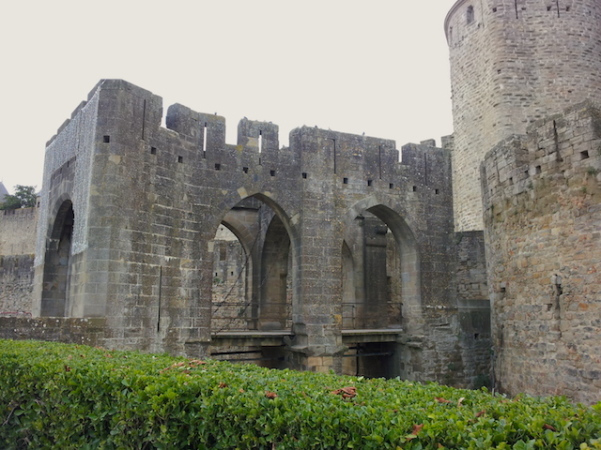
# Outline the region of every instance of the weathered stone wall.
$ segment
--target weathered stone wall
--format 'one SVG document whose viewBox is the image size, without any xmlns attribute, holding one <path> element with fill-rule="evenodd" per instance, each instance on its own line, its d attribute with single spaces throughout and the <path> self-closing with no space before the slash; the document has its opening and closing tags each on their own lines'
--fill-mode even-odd
<svg viewBox="0 0 601 450">
<path fill-rule="evenodd" d="M 19 255 L 17 256 L 0 256 L 0 316 L 24 316 L 31 315 L 33 278 L 33 255 Z"/>
<path fill-rule="evenodd" d="M 53 341 L 80 344 L 94 346 L 103 346 L 105 343 L 104 338 L 106 327 L 106 323 L 104 319 L 100 318 L 81 319 L 67 318 L 42 318 L 0 317 L 0 339 L 25 340 L 34 340 Z"/>
<path fill-rule="evenodd" d="M 540 395 L 565 395 L 576 401 L 591 403 L 601 400 L 601 347 L 599 343 L 601 327 L 601 111 L 598 105 L 586 103 L 576 106 L 559 115 L 541 121 L 530 127 L 526 136 L 515 136 L 504 141 L 488 153 L 482 167 L 487 264 L 494 322 L 495 373 L 498 388 L 513 395 L 522 392 Z"/>
<path fill-rule="evenodd" d="M 491 386 L 492 382 L 491 351 L 492 344 L 491 327 L 491 311 L 488 291 L 485 252 L 484 235 L 482 231 L 456 232 L 457 268 L 457 283 L 460 329 L 460 344 L 464 363 L 472 377 L 469 384 L 470 387 Z"/>
<path fill-rule="evenodd" d="M 37 229 L 38 207 L 0 211 L 0 316 L 14 316 L 31 315 L 32 307 L 33 264 Z"/>
<path fill-rule="evenodd" d="M 340 370 L 343 352 L 342 287 L 343 247 L 356 248 L 350 243 L 357 235 L 358 218 L 369 212 L 383 222 L 393 235 L 401 281 L 395 288 L 402 296 L 401 319 L 392 332 L 399 336 L 394 348 L 396 373 L 409 380 L 434 380 L 467 386 L 477 374 L 471 373 L 459 337 L 461 324 L 455 279 L 457 264 L 452 215 L 451 165 L 449 152 L 426 145 L 403 146 L 402 163 L 393 141 L 304 127 L 291 131 L 290 148 L 279 148 L 277 124 L 241 120 L 237 145 L 225 144 L 225 120 L 217 115 L 197 113 L 177 104 L 168 109 L 166 128 L 161 128 L 162 102 L 159 96 L 120 80 L 105 80 L 99 84 L 48 144 L 36 262 L 34 316 L 61 314 L 74 318 L 106 318 L 103 346 L 196 355 L 206 354 L 215 342 L 212 322 L 215 236 L 221 223 L 232 230 L 251 257 L 254 272 L 247 279 L 254 290 L 251 297 L 258 309 L 258 327 L 287 326 L 277 303 L 290 295 L 293 336 L 286 345 L 286 366 L 301 369 Z M 269 208 L 270 213 L 258 213 L 256 223 L 236 213 L 247 199 Z M 66 281 L 62 303 L 42 294 Z M 359 269 L 359 254 L 351 253 L 348 263 Z M 378 301 L 366 290 L 363 302 Z M 72 248 L 68 255 L 60 252 L 62 243 Z M 55 275 L 69 266 L 68 275 Z"/>
<path fill-rule="evenodd" d="M 530 123 L 591 97 L 597 97 L 601 91 L 601 3 L 596 0 L 563 0 L 544 2 L 537 0 L 459 0 L 450 11 L 444 24 L 450 52 L 455 148 L 453 153 L 455 202 L 455 218 L 458 231 L 483 229 L 479 174 L 479 166 L 486 152 L 499 142 L 512 134 L 523 134 Z"/>
<path fill-rule="evenodd" d="M 35 250 L 39 207 L 10 210 L 0 211 L 0 255 L 33 255 Z"/>
</svg>

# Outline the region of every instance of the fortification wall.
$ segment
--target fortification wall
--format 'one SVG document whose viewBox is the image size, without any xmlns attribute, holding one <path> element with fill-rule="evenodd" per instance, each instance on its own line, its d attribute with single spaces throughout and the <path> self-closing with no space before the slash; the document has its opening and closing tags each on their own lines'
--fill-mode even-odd
<svg viewBox="0 0 601 450">
<path fill-rule="evenodd" d="M 36 258 L 35 288 L 38 294 L 68 282 L 62 302 L 43 307 L 55 297 L 37 295 L 33 315 L 63 315 L 74 318 L 106 318 L 101 345 L 201 356 L 212 344 L 211 316 L 214 274 L 215 235 L 221 223 L 236 228 L 236 223 L 228 223 L 228 214 L 247 198 L 269 207 L 278 221 L 270 238 L 272 225 L 258 220 L 265 240 L 261 245 L 289 242 L 289 263 L 274 251 L 277 268 L 290 279 L 274 283 L 291 295 L 291 321 L 294 334 L 287 356 L 288 367 L 320 370 L 339 369 L 342 352 L 342 251 L 344 241 L 357 234 L 349 231 L 366 210 L 387 224 L 399 249 L 402 298 L 403 338 L 394 344 L 400 376 L 416 380 L 438 380 L 466 386 L 472 378 L 473 361 L 466 361 L 458 337 L 462 331 L 454 279 L 457 257 L 453 243 L 451 168 L 449 151 L 425 145 L 406 145 L 401 163 L 394 141 L 305 127 L 290 132 L 290 148 L 279 147 L 278 127 L 273 123 L 241 120 L 237 145 L 225 143 L 225 118 L 211 114 L 198 113 L 178 104 L 168 108 L 165 128 L 161 128 L 162 102 L 159 96 L 121 80 L 103 80 L 48 144 Z M 236 230 L 244 246 L 253 247 L 252 226 Z M 69 255 L 61 253 L 61 242 L 72 245 Z M 260 267 L 264 261 L 254 259 L 254 267 Z"/>
<path fill-rule="evenodd" d="M 16 316 L 31 315 L 32 308 L 33 266 L 37 227 L 37 222 L 39 209 L 36 207 L 13 210 L 0 211 L 0 316 Z"/>
<path fill-rule="evenodd" d="M 445 21 L 445 28 L 450 54 L 455 146 L 453 154 L 455 205 L 455 219 L 457 231 L 483 229 L 479 168 L 485 154 L 497 143 L 513 134 L 523 134 L 530 123 L 591 97 L 596 98 L 601 92 L 601 4 L 595 0 L 561 0 L 550 2 L 535 0 L 460 0 L 452 7 Z"/>
<path fill-rule="evenodd" d="M 527 135 L 508 138 L 488 153 L 482 167 L 486 252 L 491 300 L 493 305 L 493 336 L 496 354 L 495 371 L 498 387 L 512 394 L 522 392 L 539 395 L 566 395 L 576 401 L 591 403 L 601 400 L 601 349 L 599 342 L 601 326 L 601 111 L 598 105 L 586 103 L 574 107 L 559 115 L 538 122 L 529 128 Z"/>
<path fill-rule="evenodd" d="M 35 251 L 39 207 L 0 211 L 0 256 L 19 255 L 33 255 Z"/>
<path fill-rule="evenodd" d="M 0 256 L 0 316 L 30 316 L 32 309 L 33 267 L 33 255 L 19 255 L 17 256 Z"/>
</svg>

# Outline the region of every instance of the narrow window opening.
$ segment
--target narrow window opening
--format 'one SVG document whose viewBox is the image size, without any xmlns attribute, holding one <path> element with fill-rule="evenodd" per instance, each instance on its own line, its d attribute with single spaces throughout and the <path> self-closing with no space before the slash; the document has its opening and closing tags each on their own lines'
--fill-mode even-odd
<svg viewBox="0 0 601 450">
<path fill-rule="evenodd" d="M 259 130 L 258 145 L 259 154 L 260 153 L 262 153 L 263 141 L 262 130 Z"/>
<path fill-rule="evenodd" d="M 542 168 L 539 164 L 537 167 L 536 165 L 536 174 L 541 174 L 542 172 Z"/>
<path fill-rule="evenodd" d="M 234 274 L 233 270 L 231 273 L 230 271 L 230 275 L 233 276 Z"/>
<path fill-rule="evenodd" d="M 509 185 L 513 185 L 513 179 L 511 176 L 509 179 Z"/>
<path fill-rule="evenodd" d="M 496 13 L 497 12 L 497 8 L 495 7 L 492 8 L 493 13 Z"/>
<path fill-rule="evenodd" d="M 207 148 L 208 129 L 206 121 L 204 124 L 203 133 L 203 137 L 202 148 L 203 152 L 206 152 Z"/>
<path fill-rule="evenodd" d="M 417 190 L 417 186 L 413 186 L 412 189 L 413 192 L 416 192 Z"/>
<path fill-rule="evenodd" d="M 215 163 L 215 170 L 219 171 L 220 169 L 221 171 L 221 164 L 219 163 Z"/>
<path fill-rule="evenodd" d="M 439 193 L 439 189 L 435 189 L 435 194 L 438 195 Z"/>
<path fill-rule="evenodd" d="M 346 178 L 343 178 L 343 184 L 348 184 L 348 180 L 349 182 L 348 178 L 344 177 Z"/>
<path fill-rule="evenodd" d="M 178 163 L 183 163 L 183 158 L 182 156 L 178 156 Z"/>
<path fill-rule="evenodd" d="M 274 177 L 276 175 L 276 171 L 274 170 L 270 170 L 270 176 Z"/>
<path fill-rule="evenodd" d="M 473 6 L 468 6 L 466 16 L 467 24 L 469 24 L 473 23 L 474 19 L 474 10 Z"/>
<path fill-rule="evenodd" d="M 394 188 L 394 184 L 392 183 L 389 184 L 389 189 L 393 189 Z"/>
<path fill-rule="evenodd" d="M 478 340 L 479 338 L 479 333 L 474 333 L 474 340 Z"/>
<path fill-rule="evenodd" d="M 368 186 L 372 186 L 372 180 L 367 180 L 367 184 Z"/>
<path fill-rule="evenodd" d="M 248 167 L 243 167 L 243 171 L 244 173 L 248 173 L 249 169 Z"/>
<path fill-rule="evenodd" d="M 307 178 L 307 173 L 303 172 L 302 174 L 302 178 L 305 179 Z"/>
<path fill-rule="evenodd" d="M 106 143 L 110 143 L 110 136 L 108 135 L 104 135 L 103 138 L 103 142 Z"/>
<path fill-rule="evenodd" d="M 529 177 L 529 170 L 527 170 L 524 172 L 527 178 Z"/>
<path fill-rule="evenodd" d="M 156 147 L 151 147 L 150 152 L 152 155 L 156 155 L 157 151 Z"/>
<path fill-rule="evenodd" d="M 552 7 L 553 6 L 547 6 L 547 11 L 551 11 Z"/>
<path fill-rule="evenodd" d="M 566 12 L 569 12 L 570 10 L 570 6 L 566 6 Z"/>
<path fill-rule="evenodd" d="M 581 160 L 588 159 L 589 157 L 589 152 L 587 151 L 583 151 L 580 153 L 581 159 Z"/>
</svg>

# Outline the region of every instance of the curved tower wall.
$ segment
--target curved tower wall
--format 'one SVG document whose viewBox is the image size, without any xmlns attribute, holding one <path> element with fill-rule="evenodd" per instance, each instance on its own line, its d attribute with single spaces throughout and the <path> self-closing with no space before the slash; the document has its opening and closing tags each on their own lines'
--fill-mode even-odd
<svg viewBox="0 0 601 450">
<path fill-rule="evenodd" d="M 574 401 L 592 404 L 601 401 L 601 265 L 601 106 L 592 102 L 584 102 L 530 126 L 526 136 L 513 136 L 503 141 L 487 154 L 481 167 L 482 178 L 488 283 L 492 305 L 494 360 L 497 390 L 513 395 L 524 393 L 535 395 L 565 395 Z"/>
<path fill-rule="evenodd" d="M 450 54 L 455 143 L 453 159 L 454 177 L 455 220 L 457 231 L 483 229 L 479 168 L 485 154 L 496 144 L 512 134 L 524 134 L 528 124 L 576 103 L 601 94 L 601 2 L 593 0 L 460 0 L 451 9 L 444 23 Z"/>
</svg>

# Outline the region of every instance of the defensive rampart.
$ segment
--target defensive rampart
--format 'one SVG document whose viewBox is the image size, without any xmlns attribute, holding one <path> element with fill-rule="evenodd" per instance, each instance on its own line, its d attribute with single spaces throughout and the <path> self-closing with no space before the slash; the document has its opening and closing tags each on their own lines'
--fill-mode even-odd
<svg viewBox="0 0 601 450">
<path fill-rule="evenodd" d="M 601 90 L 601 3 L 596 0 L 557 0 L 545 2 L 538 0 L 460 0 L 455 3 L 444 22 L 450 55 L 455 146 L 453 161 L 456 172 L 454 177 L 455 203 L 455 214 L 458 231 L 483 229 L 479 175 L 479 166 L 485 154 L 496 144 L 513 134 L 524 134 L 529 124 L 590 98 L 599 98 Z"/>
<path fill-rule="evenodd" d="M 13 316 L 26 316 L 31 315 L 32 303 L 33 270 L 34 252 L 37 230 L 38 207 L 13 210 L 0 211 L 0 317 Z"/>
<path fill-rule="evenodd" d="M 239 123 L 237 145 L 225 143 L 225 120 L 220 116 L 195 112 L 179 104 L 168 108 L 165 128 L 161 128 L 162 99 L 147 91 L 118 79 L 101 81 L 47 145 L 35 264 L 33 316 L 43 321 L 56 317 L 77 320 L 63 325 L 78 336 L 88 329 L 80 320 L 103 319 L 102 331 L 94 333 L 93 342 L 109 347 L 205 356 L 220 349 L 261 348 L 262 358 L 280 362 L 273 365 L 313 370 L 351 370 L 371 376 L 395 376 L 467 386 L 487 379 L 488 354 L 474 348 L 485 348 L 489 339 L 486 303 L 462 276 L 462 296 L 457 294 L 458 255 L 475 236 L 458 241 L 453 231 L 450 152 L 427 145 L 405 145 L 401 162 L 393 141 L 304 127 L 291 131 L 289 148 L 279 148 L 278 125 L 244 119 Z M 216 232 L 222 224 L 235 234 L 246 256 L 239 264 L 227 263 L 227 249 L 216 243 Z M 245 303 L 237 307 L 227 303 L 231 294 L 215 287 L 219 272 L 227 269 L 228 277 L 244 277 L 244 288 L 237 288 Z M 477 274 L 482 261 L 462 262 L 464 272 Z M 68 340 L 68 331 L 51 338 Z"/>
<path fill-rule="evenodd" d="M 601 327 L 601 114 L 598 104 L 584 103 L 569 109 L 565 113 L 538 122 L 529 128 L 527 135 L 510 137 L 488 153 L 482 167 L 487 249 L 486 253 L 492 306 L 496 380 L 501 389 L 512 394 L 523 392 L 541 395 L 566 395 L 575 400 L 590 403 L 601 400 L 601 349 L 599 342 Z"/>
</svg>

